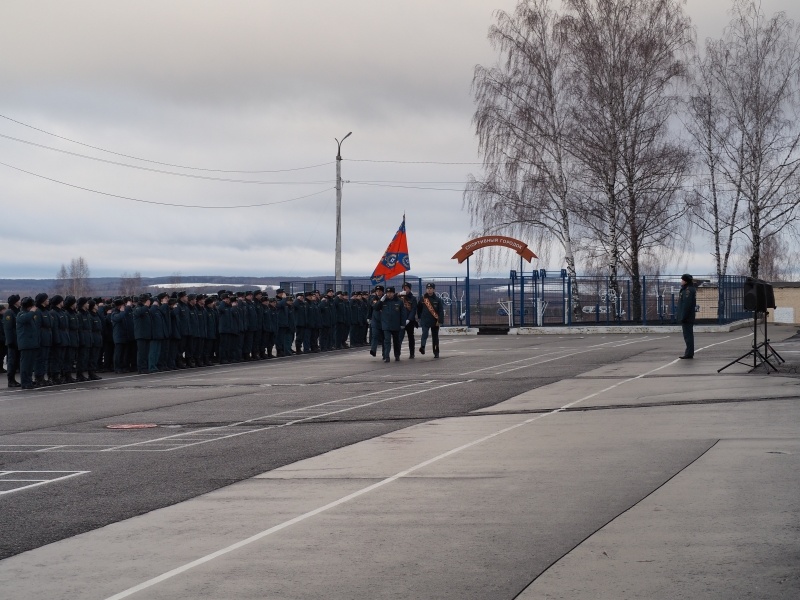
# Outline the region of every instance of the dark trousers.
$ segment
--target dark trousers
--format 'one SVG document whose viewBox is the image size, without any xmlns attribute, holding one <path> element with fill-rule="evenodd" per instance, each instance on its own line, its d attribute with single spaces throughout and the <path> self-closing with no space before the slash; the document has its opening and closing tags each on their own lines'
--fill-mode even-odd
<svg viewBox="0 0 800 600">
<path fill-rule="evenodd" d="M 384 339 L 383 344 L 383 359 L 389 359 L 392 348 L 393 345 L 394 349 L 394 357 L 399 358 L 401 352 L 400 341 L 400 330 L 384 330 L 383 335 Z"/>
<path fill-rule="evenodd" d="M 335 346 L 338 349 L 342 348 L 347 341 L 349 332 L 349 325 L 346 323 L 337 323 L 336 327 L 336 331 Z"/>
<path fill-rule="evenodd" d="M 67 374 L 75 372 L 75 365 L 78 348 L 75 346 L 66 346 L 65 349 L 64 360 L 62 366 L 62 373 Z"/>
<path fill-rule="evenodd" d="M 695 348 L 694 347 L 694 341 L 693 324 L 682 324 L 682 332 L 686 347 L 685 352 L 685 356 L 693 357 Z"/>
<path fill-rule="evenodd" d="M 8 379 L 9 381 L 14 380 L 14 373 L 18 370 L 19 366 L 19 352 L 17 348 L 7 347 L 7 367 Z"/>
<path fill-rule="evenodd" d="M 162 347 L 162 340 L 151 340 L 150 342 L 148 354 L 148 372 L 155 372 L 159 369 L 158 365 Z"/>
<path fill-rule="evenodd" d="M 49 346 L 41 346 L 38 351 L 34 371 L 37 379 L 43 379 L 45 375 L 49 372 L 49 363 L 51 347 Z"/>
<path fill-rule="evenodd" d="M 327 351 L 331 349 L 332 341 L 332 328 L 328 326 L 329 327 L 322 327 L 320 331 L 320 346 L 322 351 Z"/>
<path fill-rule="evenodd" d="M 114 359 L 115 355 L 115 345 L 112 341 L 104 339 L 103 346 L 103 358 L 102 367 L 107 370 L 112 370 L 116 368 L 115 365 L 116 364 Z"/>
<path fill-rule="evenodd" d="M 260 358 L 263 354 L 264 350 L 263 335 L 263 331 L 254 331 L 253 334 L 253 340 L 251 348 L 251 354 L 252 358 Z"/>
<path fill-rule="evenodd" d="M 2 368 L 3 362 L 6 356 L 7 352 L 7 351 L 6 347 L 4 343 L 0 343 L 0 368 Z"/>
<path fill-rule="evenodd" d="M 127 343 L 123 342 L 114 344 L 114 356 L 113 360 L 114 368 L 115 372 L 122 372 L 125 368 L 126 363 L 126 359 Z"/>
<path fill-rule="evenodd" d="M 422 325 L 421 347 L 424 348 L 430 331 L 432 338 L 432 344 L 434 355 L 438 355 L 439 351 L 439 335 L 438 337 L 439 330 L 439 326 L 430 326 Z"/>
<path fill-rule="evenodd" d="M 167 359 L 167 367 L 170 369 L 177 369 L 177 362 L 179 357 L 180 347 L 181 342 L 180 339 L 171 339 L 170 341 L 168 354 Z"/>
<path fill-rule="evenodd" d="M 63 346 L 55 346 L 51 348 L 50 357 L 48 368 L 50 377 L 51 379 L 60 375 L 62 371 L 62 367 L 65 349 Z"/>
<path fill-rule="evenodd" d="M 100 364 L 100 359 L 102 351 L 102 345 L 98 345 L 96 346 L 92 346 L 89 350 L 88 372 L 93 376 L 99 368 Z"/>
<path fill-rule="evenodd" d="M 274 332 L 270 331 L 266 331 L 264 334 L 264 344 L 266 351 L 267 355 L 269 356 L 273 355 L 273 349 L 275 345 L 275 336 Z"/>
<path fill-rule="evenodd" d="M 140 373 L 148 373 L 148 362 L 149 356 L 150 340 L 146 339 L 136 339 L 137 347 L 137 371 Z"/>
<path fill-rule="evenodd" d="M 80 345 L 77 350 L 77 355 L 76 359 L 77 365 L 76 369 L 79 374 L 81 374 L 88 371 L 89 363 L 89 353 L 90 347 L 85 345 Z"/>
<path fill-rule="evenodd" d="M 38 350 L 39 349 L 25 349 L 19 351 L 20 359 L 20 382 L 23 387 L 27 388 L 33 386 L 33 376 Z"/>
<path fill-rule="evenodd" d="M 415 357 L 415 334 L 416 322 L 411 322 L 405 326 L 401 333 L 401 344 L 404 337 L 408 339 L 408 345 L 410 353 L 410 357 Z"/>
<path fill-rule="evenodd" d="M 381 328 L 379 322 L 373 319 L 371 322 L 371 352 L 376 353 L 379 345 L 382 347 L 384 342 L 384 332 Z"/>
<path fill-rule="evenodd" d="M 296 328 L 294 344 L 297 352 L 300 353 L 300 351 L 306 349 L 302 346 L 304 346 L 304 340 L 306 328 L 305 326 L 301 326 L 297 325 Z"/>
<path fill-rule="evenodd" d="M 242 357 L 246 359 L 250 358 L 252 349 L 253 341 L 253 331 L 246 331 L 243 333 L 242 352 Z"/>
<path fill-rule="evenodd" d="M 287 327 L 279 327 L 276 336 L 276 340 L 277 352 L 278 356 L 285 356 L 291 354 L 287 350 L 291 349 L 287 347 L 287 341 L 290 337 L 290 329 Z"/>
</svg>

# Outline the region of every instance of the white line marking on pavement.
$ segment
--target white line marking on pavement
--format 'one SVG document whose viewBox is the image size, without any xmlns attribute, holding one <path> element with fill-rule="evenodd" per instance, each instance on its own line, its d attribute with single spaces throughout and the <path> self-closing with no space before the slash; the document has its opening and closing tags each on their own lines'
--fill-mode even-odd
<svg viewBox="0 0 800 600">
<path fill-rule="evenodd" d="M 60 481 L 80 475 L 89 473 L 91 471 L 0 471 L 0 482 L 33 482 L 29 485 L 21 486 L 10 490 L 0 491 L 0 496 L 13 493 L 27 489 Z M 28 473 L 68 473 L 65 475 L 48 479 L 10 479 L 5 477 L 5 475 L 22 475 Z"/>
<path fill-rule="evenodd" d="M 143 590 L 168 580 L 187 571 L 253 543 L 282 530 L 355 499 L 409 475 L 432 464 L 499 436 L 544 418 L 561 412 L 572 406 L 625 383 L 639 379 L 676 363 L 681 359 L 676 359 L 661 366 L 613 385 L 605 389 L 572 402 L 550 412 L 538 415 L 511 426 L 504 428 L 431 458 L 396 474 L 318 508 L 307 512 L 212 553 L 190 562 L 107 598 L 106 600 L 121 600 Z M 736 338 L 704 347 L 704 349 L 741 338 Z"/>
</svg>

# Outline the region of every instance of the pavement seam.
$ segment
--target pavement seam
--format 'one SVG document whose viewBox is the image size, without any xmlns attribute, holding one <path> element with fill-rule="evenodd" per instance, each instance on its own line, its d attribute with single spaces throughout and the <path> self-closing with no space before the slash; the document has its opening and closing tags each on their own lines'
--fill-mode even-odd
<svg viewBox="0 0 800 600">
<path fill-rule="evenodd" d="M 560 556 L 554 560 L 516 594 L 513 599 L 518 598 L 545 573 L 588 540 L 620 517 L 624 515 L 661 489 L 703 457 L 718 444 L 721 440 L 717 439 L 710 446 L 691 461 L 667 479 L 644 496 L 616 515 L 586 536 Z"/>
</svg>

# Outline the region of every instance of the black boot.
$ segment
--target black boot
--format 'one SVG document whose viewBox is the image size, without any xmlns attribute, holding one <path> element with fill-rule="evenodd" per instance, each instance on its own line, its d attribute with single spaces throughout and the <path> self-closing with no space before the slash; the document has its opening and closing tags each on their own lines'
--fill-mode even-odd
<svg viewBox="0 0 800 600">
<path fill-rule="evenodd" d="M 76 382 L 85 382 L 89 380 L 84 376 L 82 372 L 80 373 L 78 373 L 76 378 Z"/>
<path fill-rule="evenodd" d="M 67 384 L 72 384 L 77 382 L 78 381 L 74 378 L 73 378 L 71 373 L 66 373 L 63 378 L 63 382 Z"/>
<path fill-rule="evenodd" d="M 17 382 L 12 373 L 8 378 L 8 387 L 10 388 L 14 388 L 21 387 L 21 383 Z"/>
<path fill-rule="evenodd" d="M 89 372 L 88 380 L 93 381 L 101 380 L 103 378 L 99 376 L 94 372 L 90 371 Z"/>
</svg>

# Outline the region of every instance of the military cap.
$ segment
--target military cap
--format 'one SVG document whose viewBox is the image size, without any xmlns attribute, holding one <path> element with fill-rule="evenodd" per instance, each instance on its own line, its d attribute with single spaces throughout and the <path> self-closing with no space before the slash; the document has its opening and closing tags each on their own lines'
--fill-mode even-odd
<svg viewBox="0 0 800 600">
<path fill-rule="evenodd" d="M 681 276 L 681 280 L 686 282 L 690 284 L 693 282 L 693 278 L 691 274 L 686 273 Z"/>
<path fill-rule="evenodd" d="M 51 298 L 51 305 L 56 306 L 62 302 L 63 302 L 63 298 L 61 295 L 57 294 Z"/>
<path fill-rule="evenodd" d="M 275 295 L 282 293 L 286 293 L 284 289 L 282 288 L 278 288 L 275 293 L 277 294 Z"/>
<path fill-rule="evenodd" d="M 48 294 L 42 292 L 42 293 L 37 294 L 35 298 L 35 302 L 36 304 L 40 304 L 49 298 Z"/>
<path fill-rule="evenodd" d="M 13 306 L 17 302 L 20 300 L 20 296 L 15 294 L 13 294 L 8 297 L 8 304 L 9 306 Z"/>
<path fill-rule="evenodd" d="M 173 306 L 177 304 L 178 302 L 177 298 L 171 296 L 168 302 L 169 306 Z"/>
<path fill-rule="evenodd" d="M 302 292 L 299 292 L 294 295 L 298 298 L 302 298 L 306 295 Z"/>
<path fill-rule="evenodd" d="M 430 282 L 426 285 L 426 289 L 435 289 L 435 284 L 431 282 Z"/>
<path fill-rule="evenodd" d="M 221 298 L 223 294 L 227 293 L 227 291 L 223 289 L 221 290 L 220 291 L 219 289 L 218 294 Z"/>
<path fill-rule="evenodd" d="M 376 292 L 378 290 L 384 290 L 384 286 L 380 285 L 376 285 L 375 288 Z"/>
<path fill-rule="evenodd" d="M 405 288 L 412 289 L 412 286 L 410 282 L 407 281 L 403 283 L 402 287 L 405 289 Z"/>
<path fill-rule="evenodd" d="M 165 292 L 160 292 L 157 296 L 157 298 L 159 302 L 164 298 L 169 296 L 169 294 Z"/>
<path fill-rule="evenodd" d="M 205 298 L 204 299 L 204 303 L 206 306 L 210 305 L 214 303 L 214 299 L 210 298 L 211 297 L 207 297 Z"/>
<path fill-rule="evenodd" d="M 88 298 L 84 297 L 79 297 L 77 300 L 77 305 L 80 309 L 81 308 L 85 305 L 88 300 Z"/>
<path fill-rule="evenodd" d="M 65 307 L 69 308 L 70 307 L 76 304 L 76 299 L 73 295 L 69 295 L 65 298 L 64 303 Z"/>
<path fill-rule="evenodd" d="M 219 296 L 220 299 L 223 300 L 230 298 L 228 293 L 224 291 L 220 291 Z"/>
<path fill-rule="evenodd" d="M 248 290 L 244 292 L 244 295 L 247 296 L 253 295 L 253 291 L 252 290 Z"/>
<path fill-rule="evenodd" d="M 170 295 L 170 298 L 177 299 L 177 292 L 173 291 Z"/>
<path fill-rule="evenodd" d="M 138 300 L 143 303 L 150 299 L 148 295 L 143 293 L 139 295 Z"/>
<path fill-rule="evenodd" d="M 385 291 L 388 293 L 390 292 L 395 293 L 395 288 L 392 286 L 388 286 Z"/>
<path fill-rule="evenodd" d="M 114 305 L 118 307 L 124 305 L 125 303 L 125 301 L 121 298 L 116 298 L 113 302 Z"/>
<path fill-rule="evenodd" d="M 307 291 L 306 293 L 305 291 L 305 296 L 312 296 L 316 293 L 312 291 Z"/>
<path fill-rule="evenodd" d="M 179 299 L 188 295 L 186 291 L 180 291 L 178 292 L 177 293 L 177 298 Z"/>
<path fill-rule="evenodd" d="M 260 289 L 254 291 L 254 296 L 258 296 L 263 295 L 263 291 Z"/>
<path fill-rule="evenodd" d="M 35 303 L 34 299 L 30 297 L 26 297 L 22 299 L 21 304 L 22 308 L 25 309 L 32 307 Z"/>
<path fill-rule="evenodd" d="M 90 310 L 95 307 L 96 307 L 97 303 L 94 299 L 89 299 L 88 304 L 88 306 Z"/>
<path fill-rule="evenodd" d="M 193 293 L 189 294 L 188 295 L 188 300 L 195 300 L 197 299 L 197 295 Z"/>
</svg>

